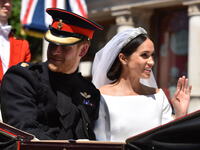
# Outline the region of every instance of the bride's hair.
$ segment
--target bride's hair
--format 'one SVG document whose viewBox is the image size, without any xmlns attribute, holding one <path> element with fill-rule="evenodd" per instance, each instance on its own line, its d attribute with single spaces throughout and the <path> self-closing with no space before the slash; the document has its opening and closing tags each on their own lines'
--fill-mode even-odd
<svg viewBox="0 0 200 150">
<path fill-rule="evenodd" d="M 133 39 L 123 47 L 119 53 L 123 53 L 126 57 L 128 57 L 137 50 L 138 47 L 147 39 L 147 35 L 145 34 L 140 34 L 140 35 Z M 122 66 L 120 62 L 119 57 L 116 57 L 115 61 L 114 62 L 111 67 L 107 73 L 107 76 L 109 80 L 114 81 L 114 82 L 118 80 L 121 74 L 122 70 Z"/>
</svg>

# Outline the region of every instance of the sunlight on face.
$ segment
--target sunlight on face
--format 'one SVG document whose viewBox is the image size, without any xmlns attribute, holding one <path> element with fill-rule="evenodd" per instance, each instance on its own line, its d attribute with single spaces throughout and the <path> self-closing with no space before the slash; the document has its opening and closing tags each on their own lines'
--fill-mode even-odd
<svg viewBox="0 0 200 150">
<path fill-rule="evenodd" d="M 5 22 L 6 20 L 6 23 L 11 14 L 12 6 L 12 0 L 0 0 L 0 20 L 1 22 Z"/>
<path fill-rule="evenodd" d="M 131 76 L 135 76 L 137 78 L 149 78 L 150 76 L 151 70 L 154 65 L 154 57 L 153 59 L 154 51 L 154 46 L 153 42 L 149 39 L 146 39 L 137 49 L 137 50 L 130 55 L 127 59 L 127 68 L 126 66 L 127 74 L 128 72 Z"/>
</svg>

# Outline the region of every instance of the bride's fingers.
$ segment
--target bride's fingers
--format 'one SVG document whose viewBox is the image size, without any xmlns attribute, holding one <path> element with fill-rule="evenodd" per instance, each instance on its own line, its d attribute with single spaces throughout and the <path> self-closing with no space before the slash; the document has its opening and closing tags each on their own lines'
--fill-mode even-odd
<svg viewBox="0 0 200 150">
<path fill-rule="evenodd" d="M 182 79 L 181 76 L 178 80 L 177 85 L 177 91 L 181 90 L 182 84 Z"/>
<path fill-rule="evenodd" d="M 189 79 L 185 78 L 184 86 L 184 90 L 182 91 L 187 92 L 187 89 L 189 89 L 188 84 L 188 80 Z"/>
<path fill-rule="evenodd" d="M 182 87 L 181 85 L 181 89 L 184 93 L 185 87 L 185 76 L 182 76 L 181 79 Z"/>
</svg>

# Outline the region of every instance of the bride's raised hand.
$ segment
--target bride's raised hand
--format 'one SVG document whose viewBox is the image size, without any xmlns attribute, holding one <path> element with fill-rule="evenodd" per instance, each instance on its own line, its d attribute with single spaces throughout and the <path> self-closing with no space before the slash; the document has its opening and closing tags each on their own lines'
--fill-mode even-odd
<svg viewBox="0 0 200 150">
<path fill-rule="evenodd" d="M 175 112 L 175 118 L 180 117 L 187 114 L 188 109 L 190 101 L 190 97 L 192 86 L 189 86 L 188 83 L 188 78 L 187 78 L 184 76 L 183 76 L 178 79 L 176 91 L 174 95 L 171 100 L 171 102 L 174 108 Z"/>
</svg>

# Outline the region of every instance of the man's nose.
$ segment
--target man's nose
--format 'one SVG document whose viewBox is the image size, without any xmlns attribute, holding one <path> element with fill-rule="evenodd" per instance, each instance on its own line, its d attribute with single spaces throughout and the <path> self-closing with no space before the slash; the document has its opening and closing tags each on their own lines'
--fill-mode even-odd
<svg viewBox="0 0 200 150">
<path fill-rule="evenodd" d="M 62 54 L 63 51 L 61 46 L 56 46 L 53 50 L 52 53 L 55 54 L 53 55 Z"/>
</svg>

